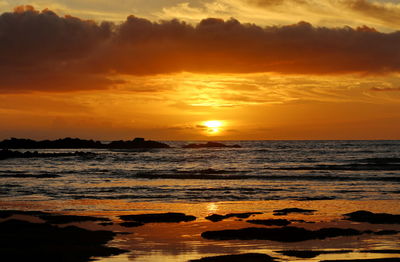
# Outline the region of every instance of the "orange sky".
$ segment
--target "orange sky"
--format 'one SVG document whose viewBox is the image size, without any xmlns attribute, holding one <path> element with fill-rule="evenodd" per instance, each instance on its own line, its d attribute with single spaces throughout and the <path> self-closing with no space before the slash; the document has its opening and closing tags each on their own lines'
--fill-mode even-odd
<svg viewBox="0 0 400 262">
<path fill-rule="evenodd" d="M 206 140 L 254 139 L 400 139 L 400 36 L 395 23 L 400 17 L 400 5 L 393 1 L 350 1 L 328 0 L 315 2 L 311 0 L 239 0 L 155 1 L 151 4 L 137 0 L 129 9 L 124 1 L 116 1 L 111 9 L 107 1 L 60 1 L 35 1 L 35 7 L 21 6 L 12 11 L 11 2 L 19 4 L 32 4 L 22 1 L 0 1 L 0 79 L 0 138 L 19 137 L 42 139 L 68 136 L 99 139 L 128 139 L 139 136 L 159 140 L 199 139 Z M 222 126 L 211 132 L 204 122 L 217 119 Z"/>
</svg>

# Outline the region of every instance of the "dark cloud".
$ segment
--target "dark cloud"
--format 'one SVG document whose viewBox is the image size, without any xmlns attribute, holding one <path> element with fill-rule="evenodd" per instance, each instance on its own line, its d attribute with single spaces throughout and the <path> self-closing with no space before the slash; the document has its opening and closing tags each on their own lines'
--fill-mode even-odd
<svg viewBox="0 0 400 262">
<path fill-rule="evenodd" d="M 13 13 L 5 13 L 0 16 L 0 47 L 3 52 L 0 53 L 0 66 L 33 66 L 37 64 L 52 63 L 66 63 L 84 58 L 95 48 L 106 39 L 110 37 L 111 31 L 110 23 L 105 23 L 98 25 L 91 21 L 86 21 L 70 16 L 60 17 L 50 10 L 45 10 L 39 12 L 28 6 L 23 7 L 17 7 Z"/>
<path fill-rule="evenodd" d="M 380 33 L 372 28 L 364 27 L 353 29 L 349 27 L 337 28 L 313 27 L 310 23 L 302 22 L 293 25 L 261 27 L 251 24 L 242 24 L 233 19 L 227 21 L 211 18 L 203 20 L 195 27 L 175 20 L 156 23 L 130 16 L 117 32 L 114 40 L 116 44 L 110 50 L 111 54 L 105 56 L 98 62 L 107 61 L 103 66 L 112 68 L 117 71 L 132 74 L 149 74 L 185 71 L 211 73 L 231 72 L 236 73 L 271 72 L 309 74 L 370 73 L 378 73 L 397 72 L 400 68 L 399 52 L 400 32 L 388 33 Z"/>
<path fill-rule="evenodd" d="M 95 50 L 111 37 L 111 24 L 107 23 L 97 24 L 92 21 L 86 21 L 70 16 L 60 17 L 50 10 L 36 11 L 32 6 L 22 6 L 15 8 L 14 13 L 3 13 L 0 17 L 0 90 L 7 92 L 16 92 L 30 90 L 74 90 L 104 88 L 113 82 L 103 75 L 89 74 L 83 74 L 85 61 L 91 54 Z"/>
<path fill-rule="evenodd" d="M 273 72 L 293 74 L 333 74 L 356 73 L 379 74 L 400 71 L 400 32 L 382 33 L 366 26 L 354 29 L 349 27 L 339 28 L 313 27 L 310 23 L 302 22 L 293 25 L 261 27 L 253 24 L 243 24 L 234 19 L 224 20 L 213 18 L 205 19 L 195 26 L 176 20 L 154 22 L 130 15 L 125 22 L 120 25 L 105 23 L 100 24 L 69 16 L 61 17 L 49 10 L 39 12 L 30 7 L 20 7 L 11 13 L 4 13 L 0 17 L 0 91 L 34 90 L 61 91 L 105 88 L 122 82 L 110 80 L 110 76 L 121 74 L 138 75 L 146 75 L 181 72 L 186 71 L 200 73 L 240 73 Z"/>
</svg>

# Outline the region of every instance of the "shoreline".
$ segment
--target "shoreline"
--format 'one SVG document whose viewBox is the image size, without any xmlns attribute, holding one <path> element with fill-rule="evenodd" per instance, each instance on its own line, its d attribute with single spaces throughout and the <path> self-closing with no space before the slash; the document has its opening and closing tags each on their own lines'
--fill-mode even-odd
<svg viewBox="0 0 400 262">
<path fill-rule="evenodd" d="M 108 230 L 114 233 L 121 232 L 129 232 L 129 234 L 118 234 L 107 246 L 130 251 L 113 257 L 101 258 L 97 261 L 105 262 L 136 261 L 187 261 L 209 256 L 226 255 L 224 254 L 260 253 L 289 261 L 317 261 L 335 259 L 367 259 L 391 257 L 400 257 L 400 252 L 396 254 L 368 253 L 367 250 L 400 250 L 397 235 L 373 235 L 363 234 L 359 236 L 342 236 L 320 240 L 311 240 L 296 242 L 281 242 L 265 240 L 230 240 L 222 241 L 205 239 L 200 236 L 204 231 L 216 230 L 237 229 L 250 227 L 265 228 L 280 228 L 251 224 L 245 221 L 251 219 L 287 219 L 293 221 L 291 226 L 314 230 L 333 227 L 338 228 L 351 228 L 359 230 L 400 230 L 400 225 L 385 225 L 354 222 L 342 219 L 343 214 L 360 210 L 367 210 L 378 213 L 400 214 L 400 208 L 396 200 L 357 201 L 343 200 L 295 201 L 249 201 L 227 202 L 192 203 L 131 202 L 98 200 L 94 201 L 77 200 L 64 202 L 66 208 L 75 205 L 76 211 L 61 211 L 61 204 L 57 201 L 49 201 L 42 203 L 36 201 L 21 203 L 0 201 L 0 209 L 19 209 L 43 211 L 49 211 L 66 215 L 79 215 L 92 216 L 111 219 L 113 225 L 102 226 L 93 222 L 77 222 L 68 224 L 91 230 Z M 119 225 L 122 221 L 119 215 L 163 213 L 164 212 L 182 212 L 188 215 L 194 215 L 197 219 L 191 222 L 171 223 L 150 223 L 130 228 Z M 208 221 L 205 217 L 212 214 L 242 213 L 243 212 L 259 212 L 263 214 L 253 214 L 247 220 L 233 217 L 217 222 Z M 303 259 L 289 256 L 276 252 L 285 250 L 316 251 L 324 251 L 319 255 L 313 258 Z M 314 214 L 303 214 L 297 213 L 284 216 L 275 216 L 272 211 L 279 208 L 291 208 L 316 209 Z M 86 207 L 91 206 L 96 208 L 82 210 Z M 351 252 L 338 252 L 344 250 L 351 250 Z"/>
</svg>

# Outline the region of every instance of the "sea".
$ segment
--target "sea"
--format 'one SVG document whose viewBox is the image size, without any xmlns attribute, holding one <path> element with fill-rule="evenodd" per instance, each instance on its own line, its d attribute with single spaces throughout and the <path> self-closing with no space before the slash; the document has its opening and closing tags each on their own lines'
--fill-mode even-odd
<svg viewBox="0 0 400 262">
<path fill-rule="evenodd" d="M 378 141 L 221 141 L 227 145 L 239 144 L 241 148 L 181 148 L 192 141 L 162 141 L 172 147 L 163 149 L 123 150 L 91 149 L 77 149 L 94 154 L 58 157 L 5 159 L 0 161 L 0 199 L 4 202 L 41 202 L 80 200 L 120 200 L 128 202 L 196 203 L 201 202 L 282 200 L 306 201 L 333 200 L 400 200 L 400 141 Z M 50 153 L 73 152 L 77 150 L 55 149 L 37 149 L 37 151 Z M 105 209 L 110 207 L 98 205 L 97 209 Z M 73 211 L 75 207 L 70 205 L 67 209 Z"/>
</svg>

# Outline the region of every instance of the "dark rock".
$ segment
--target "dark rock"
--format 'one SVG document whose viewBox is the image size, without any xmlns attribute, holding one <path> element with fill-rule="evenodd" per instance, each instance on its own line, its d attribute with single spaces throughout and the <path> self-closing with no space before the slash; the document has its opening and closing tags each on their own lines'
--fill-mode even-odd
<svg viewBox="0 0 400 262">
<path fill-rule="evenodd" d="M 71 138 L 67 137 L 67 138 L 50 141 L 52 140 L 35 141 L 30 139 L 19 139 L 13 138 L 6 140 L 0 141 L 0 148 L 27 149 L 33 149 L 46 148 L 51 149 L 60 148 L 58 149 L 65 148 L 102 148 L 103 145 L 98 141 L 88 140 L 84 140 L 76 138 Z"/>
<path fill-rule="evenodd" d="M 186 222 L 193 221 L 197 218 L 195 216 L 187 215 L 186 215 L 182 213 L 174 213 L 170 212 L 168 213 L 144 214 L 132 215 L 125 215 L 119 216 L 122 220 L 127 221 L 133 221 L 143 223 L 150 223 L 167 222 L 171 223 L 178 222 Z"/>
<path fill-rule="evenodd" d="M 10 158 L 36 158 L 57 157 L 78 156 L 92 156 L 97 155 L 91 152 L 86 152 L 78 151 L 74 152 L 56 153 L 40 153 L 36 151 L 30 152 L 32 151 L 21 152 L 17 151 L 13 151 L 6 149 L 4 149 L 0 151 L 0 160 L 2 160 Z"/>
<path fill-rule="evenodd" d="M 283 242 L 295 242 L 316 239 L 323 239 L 332 237 L 343 236 L 351 236 L 360 235 L 364 233 L 364 232 L 353 229 L 331 228 L 324 228 L 319 230 L 313 231 L 302 228 L 294 227 L 285 227 L 281 228 L 247 228 L 231 230 L 211 231 L 204 232 L 200 235 L 205 239 L 226 240 L 269 240 Z"/>
<path fill-rule="evenodd" d="M 213 214 L 211 215 L 206 217 L 206 219 L 207 219 L 213 222 L 218 222 L 223 220 L 229 217 L 230 216 L 225 215 Z"/>
<path fill-rule="evenodd" d="M 63 224 L 77 222 L 86 222 L 90 221 L 94 222 L 97 221 L 106 222 L 110 222 L 111 220 L 107 218 L 102 218 L 90 216 L 68 215 L 56 214 L 48 213 L 40 211 L 30 211 L 10 210 L 1 210 L 0 213 L 0 218 L 5 218 L 9 217 L 13 215 L 25 215 L 37 217 L 46 221 L 47 223 L 52 224 Z"/>
<path fill-rule="evenodd" d="M 400 224 L 400 215 L 396 215 L 384 213 L 376 213 L 360 210 L 362 211 L 358 211 L 350 213 L 344 214 L 346 220 L 348 220 L 356 222 L 365 222 L 373 224 Z"/>
<path fill-rule="evenodd" d="M 144 225 L 143 223 L 137 222 L 123 222 L 118 225 L 120 225 L 124 227 L 136 227 Z"/>
<path fill-rule="evenodd" d="M 213 222 L 218 222 L 228 218 L 236 217 L 237 218 L 245 219 L 251 216 L 251 215 L 258 214 L 263 214 L 260 212 L 248 212 L 244 213 L 232 213 L 224 215 L 214 214 L 206 217 L 206 219 L 207 219 Z"/>
<path fill-rule="evenodd" d="M 4 140 L 0 142 L 0 148 L 7 149 L 67 149 L 88 148 L 121 149 L 149 148 L 170 148 L 167 144 L 149 140 L 148 142 L 143 138 L 136 138 L 130 141 L 114 141 L 109 144 L 103 144 L 99 141 L 78 139 L 79 138 L 68 138 L 53 140 L 36 141 L 28 139 L 19 139 L 13 138 Z"/>
<path fill-rule="evenodd" d="M 183 148 L 241 148 L 241 146 L 239 145 L 226 145 L 222 143 L 214 142 L 206 142 L 208 143 L 201 144 L 197 144 L 193 143 L 193 144 L 184 145 Z"/>
<path fill-rule="evenodd" d="M 345 250 L 331 251 L 317 250 L 319 251 L 311 250 L 284 250 L 282 251 L 276 251 L 274 252 L 280 253 L 286 256 L 301 258 L 314 258 L 322 254 L 332 254 L 347 253 L 354 252 L 351 250 Z"/>
<path fill-rule="evenodd" d="M 47 262 L 54 261 L 68 262 L 72 261 L 77 262 L 81 262 L 90 261 L 92 257 L 106 257 L 119 254 L 127 251 L 116 248 L 106 247 L 105 244 L 114 238 L 115 233 L 108 231 L 91 231 L 76 227 L 70 226 L 61 228 L 47 224 L 42 224 L 16 220 L 8 220 L 0 223 L 0 253 L 2 259 L 13 261 L 43 261 Z"/>
<path fill-rule="evenodd" d="M 290 224 L 291 224 L 291 222 L 285 219 L 259 219 L 257 220 L 247 220 L 246 222 L 254 224 L 264 225 L 267 226 L 286 226 Z"/>
<path fill-rule="evenodd" d="M 286 209 L 275 210 L 273 211 L 275 216 L 278 216 L 287 215 L 291 213 L 311 214 L 313 214 L 316 210 L 303 209 L 297 208 L 284 208 Z"/>
<path fill-rule="evenodd" d="M 170 148 L 170 146 L 166 144 L 160 142 L 152 141 L 151 140 L 145 141 L 144 138 L 136 138 L 130 141 L 123 141 L 121 140 L 117 141 L 113 141 L 109 144 L 105 146 L 107 146 L 107 148 L 114 149 L 135 149 L 156 148 Z"/>
<path fill-rule="evenodd" d="M 31 211 L 13 210 L 0 210 L 0 218 L 7 218 L 12 216 L 13 215 L 25 215 L 34 216 L 47 215 L 50 213 L 46 213 L 41 211 Z"/>
<path fill-rule="evenodd" d="M 104 226 L 110 226 L 115 224 L 112 222 L 101 222 L 97 224 Z"/>
<path fill-rule="evenodd" d="M 106 222 L 110 222 L 111 220 L 107 218 L 102 218 L 90 216 L 69 215 L 48 214 L 44 214 L 46 215 L 39 215 L 38 217 L 42 219 L 51 224 L 64 224 L 76 222 L 87 222 L 89 221 L 94 222 L 99 221 Z"/>
<path fill-rule="evenodd" d="M 201 259 L 191 260 L 188 262 L 269 262 L 276 261 L 274 258 L 269 256 L 265 254 L 253 253 L 245 253 L 247 254 L 229 255 L 225 255 L 201 258 Z"/>
<path fill-rule="evenodd" d="M 373 233 L 375 234 L 378 235 L 394 235 L 399 233 L 399 231 L 395 230 L 383 230 L 379 231 Z"/>
</svg>

